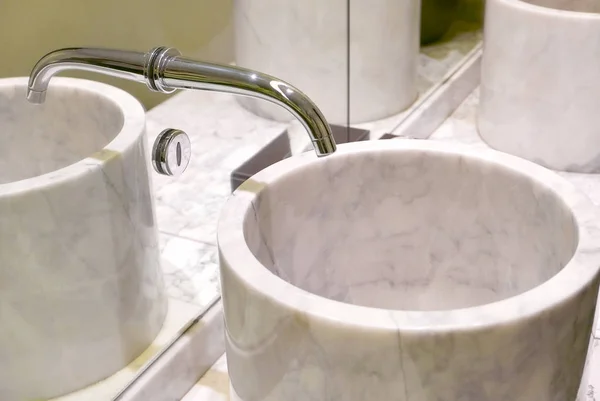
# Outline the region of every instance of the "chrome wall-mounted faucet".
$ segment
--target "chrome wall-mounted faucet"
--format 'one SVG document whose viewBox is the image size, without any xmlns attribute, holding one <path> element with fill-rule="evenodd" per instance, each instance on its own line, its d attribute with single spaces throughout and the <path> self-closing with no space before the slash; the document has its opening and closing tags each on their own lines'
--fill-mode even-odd
<svg viewBox="0 0 600 401">
<path fill-rule="evenodd" d="M 164 47 L 158 47 L 147 53 L 99 48 L 66 48 L 51 52 L 40 59 L 31 72 L 26 98 L 32 103 L 43 103 L 48 85 L 53 76 L 65 70 L 87 70 L 146 84 L 150 90 L 165 93 L 171 93 L 177 89 L 196 89 L 223 92 L 260 98 L 282 106 L 295 116 L 307 130 L 317 156 L 325 156 L 336 151 L 336 146 L 330 127 L 318 107 L 304 94 L 293 86 L 274 77 L 258 72 L 238 67 L 201 62 L 185 58 L 175 49 Z M 153 148 L 153 164 L 158 173 L 169 175 L 175 175 L 185 169 L 186 158 L 181 156 L 189 155 L 189 142 L 186 135 L 181 130 L 167 129 L 159 136 Z"/>
</svg>

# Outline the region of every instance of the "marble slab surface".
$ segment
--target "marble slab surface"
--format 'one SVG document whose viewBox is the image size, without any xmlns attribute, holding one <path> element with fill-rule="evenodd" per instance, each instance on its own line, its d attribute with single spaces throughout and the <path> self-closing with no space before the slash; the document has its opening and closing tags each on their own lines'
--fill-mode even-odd
<svg viewBox="0 0 600 401">
<path fill-rule="evenodd" d="M 429 138 L 453 143 L 460 143 L 476 149 L 483 149 L 488 147 L 479 137 L 475 122 L 479 97 L 479 91 L 477 88 Z M 226 363 L 224 355 L 213 366 L 194 386 L 181 401 L 222 401 L 229 400 L 228 392 L 229 388 Z M 591 339 L 587 363 L 584 375 L 584 381 L 577 401 L 595 401 L 597 392 L 600 391 L 600 332 L 597 325 Z M 585 192 L 596 205 L 600 205 L 600 175 L 594 174 L 583 174 L 558 172 L 558 174 L 569 180 Z"/>
</svg>

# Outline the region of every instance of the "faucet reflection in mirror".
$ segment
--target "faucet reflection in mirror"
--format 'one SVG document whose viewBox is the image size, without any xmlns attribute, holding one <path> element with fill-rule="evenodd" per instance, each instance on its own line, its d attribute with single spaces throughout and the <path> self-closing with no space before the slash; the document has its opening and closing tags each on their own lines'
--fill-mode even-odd
<svg viewBox="0 0 600 401">
<path fill-rule="evenodd" d="M 223 92 L 254 97 L 270 101 L 286 109 L 300 121 L 308 132 L 317 156 L 324 156 L 335 152 L 336 146 L 330 127 L 318 107 L 303 93 L 293 86 L 274 77 L 255 71 L 237 67 L 200 62 L 181 57 L 180 53 L 174 48 L 158 47 L 147 53 L 112 49 L 90 48 L 66 48 L 51 52 L 40 59 L 31 72 L 26 98 L 32 103 L 44 103 L 48 83 L 54 75 L 66 70 L 84 70 L 100 73 L 146 84 L 151 91 L 170 93 L 177 89 L 196 89 Z M 154 147 L 153 158 L 154 167 L 160 174 L 180 173 L 189 159 L 189 142 L 183 132 L 178 130 L 169 130 L 160 134 Z"/>
</svg>

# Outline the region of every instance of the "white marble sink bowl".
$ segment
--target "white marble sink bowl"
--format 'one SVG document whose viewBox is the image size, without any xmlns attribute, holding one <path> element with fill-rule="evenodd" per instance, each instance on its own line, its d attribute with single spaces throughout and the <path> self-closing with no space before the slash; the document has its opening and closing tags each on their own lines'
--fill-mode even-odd
<svg viewBox="0 0 600 401">
<path fill-rule="evenodd" d="M 484 50 L 482 62 L 480 106 L 478 125 L 482 139 L 495 149 L 523 157 L 553 169 L 584 173 L 600 173 L 600 114 L 597 109 L 600 96 L 600 53 L 598 41 L 600 37 L 600 0 L 487 0 L 484 33 Z"/>
<path fill-rule="evenodd" d="M 255 175 L 235 192 L 224 207 L 218 231 L 222 288 L 226 326 L 228 367 L 234 400 L 263 401 L 325 400 L 330 401 L 492 401 L 574 401 L 580 381 L 590 337 L 599 281 L 600 237 L 598 212 L 586 197 L 557 174 L 528 161 L 492 150 L 470 150 L 454 145 L 416 139 L 342 144 L 334 155 L 319 160 L 311 153 L 284 160 Z"/>
<path fill-rule="evenodd" d="M 108 376 L 122 368 L 141 353 L 154 339 L 161 327 L 166 313 L 166 302 L 160 270 L 155 219 L 150 186 L 145 133 L 145 112 L 137 100 L 119 89 L 95 82 L 65 78 L 52 79 L 45 105 L 31 105 L 25 101 L 26 78 L 0 79 L 0 400 L 27 400 L 51 398 L 84 387 Z"/>
</svg>

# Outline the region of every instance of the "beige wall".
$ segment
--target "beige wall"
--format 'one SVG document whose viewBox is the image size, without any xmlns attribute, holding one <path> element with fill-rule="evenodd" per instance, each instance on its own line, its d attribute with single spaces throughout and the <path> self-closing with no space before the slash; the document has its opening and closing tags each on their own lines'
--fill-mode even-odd
<svg viewBox="0 0 600 401">
<path fill-rule="evenodd" d="M 28 75 L 31 68 L 39 58 L 49 51 L 63 47 L 96 46 L 147 51 L 156 46 L 162 45 L 176 47 L 186 56 L 214 62 L 233 62 L 231 22 L 232 0 L 2 0 L 0 4 L 0 46 L 2 53 L 0 64 L 0 77 L 21 76 Z M 136 96 L 149 108 L 165 99 L 166 95 L 149 92 L 143 85 L 110 78 L 97 74 L 75 73 L 69 75 L 89 78 L 110 83 L 125 89 Z"/>
</svg>

